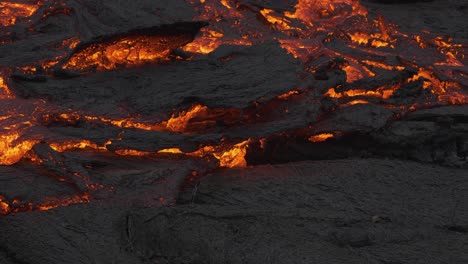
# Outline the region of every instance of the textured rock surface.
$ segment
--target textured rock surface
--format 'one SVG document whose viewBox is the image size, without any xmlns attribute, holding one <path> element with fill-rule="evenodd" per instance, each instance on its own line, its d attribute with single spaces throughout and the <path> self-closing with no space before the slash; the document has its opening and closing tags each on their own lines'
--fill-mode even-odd
<svg viewBox="0 0 468 264">
<path fill-rule="evenodd" d="M 17 98 L 2 101 L 0 109 L 12 109 L 12 118 L 0 116 L 0 126 L 18 128 L 21 137 L 38 141 L 32 152 L 42 161 L 35 163 L 26 158 L 11 166 L 0 166 L 0 197 L 20 212 L 0 217 L 0 264 L 176 263 L 359 263 L 385 264 L 468 263 L 468 106 L 449 106 L 415 111 L 403 116 L 393 104 L 409 108 L 437 96 L 423 87 L 423 79 L 403 85 L 390 98 L 350 96 L 339 98 L 323 97 L 332 86 L 337 93 L 362 89 L 373 93 L 384 86 L 402 83 L 418 71 L 417 67 L 431 67 L 447 58 L 438 49 L 431 49 L 417 56 L 415 64 L 404 62 L 405 70 L 367 65 L 375 74 L 351 83 L 342 66 L 369 60 L 399 66 L 404 60 L 384 48 L 375 53 L 366 52 L 370 45 L 350 45 L 350 37 L 345 34 L 328 43 L 325 30 L 305 44 L 330 50 L 302 62 L 289 54 L 275 41 L 243 46 L 225 45 L 210 54 L 193 57 L 179 50 L 172 51 L 185 59 L 172 59 L 165 63 L 78 76 L 71 72 L 47 76 L 40 72 L 29 76 L 17 75 L 11 82 L 11 89 Z M 50 46 L 78 33 L 84 42 L 137 29 L 192 21 L 197 12 L 183 0 L 160 1 L 148 0 L 69 0 L 70 15 L 55 14 L 43 21 L 40 16 L 30 17 L 37 31 L 28 31 L 23 23 L 11 26 L 12 34 L 19 40 L 0 45 L 0 67 L 22 66 L 52 58 L 61 53 Z M 379 13 L 408 33 L 429 29 L 436 35 L 449 35 L 466 42 L 466 5 L 461 1 L 435 1 L 407 4 L 387 5 L 365 2 L 371 9 L 371 19 Z M 250 167 L 242 169 L 217 169 L 219 160 L 180 155 L 156 154 L 158 150 L 177 147 L 186 152 L 196 151 L 202 146 L 242 141 L 254 137 L 245 157 Z M 246 15 L 243 21 L 262 24 L 269 31 L 282 24 L 268 23 L 259 11 L 264 8 L 291 12 L 296 0 L 235 0 Z M 188 126 L 200 127 L 182 132 L 166 129 L 136 129 L 129 124 L 143 120 L 146 125 L 156 124 L 197 104 L 208 105 L 210 112 L 194 118 Z M 95 143 L 94 149 L 72 150 L 61 153 L 52 150 L 49 143 L 85 139 Z M 422 50 L 412 36 L 409 44 L 395 47 L 395 53 L 409 59 Z M 466 65 L 439 73 L 442 80 L 451 74 L 466 91 Z M 123 149 L 151 152 L 143 157 L 124 157 L 113 153 Z M 49 198 L 65 199 L 50 211 L 37 211 L 36 205 L 46 206 Z M 334 138 L 321 142 L 312 142 L 307 138 L 321 133 L 333 133 Z M 87 203 L 70 205 L 66 199 L 85 195 Z M 333 30 L 355 29 L 351 19 Z M 73 118 L 73 112 L 79 112 L 92 118 Z M 346 104 L 359 99 L 367 99 L 368 103 Z M 312 29 L 320 31 L 323 16 Z M 351 6 L 342 6 L 337 11 L 350 12 Z M 220 30 L 227 22 L 220 19 L 216 29 Z M 297 89 L 293 96 L 277 97 Z M 226 27 L 226 35 L 239 33 Z M 70 113 L 70 120 L 58 117 Z M 120 124 L 111 127 L 109 119 Z M 92 116 L 103 116 L 97 122 Z"/>
<path fill-rule="evenodd" d="M 466 1 L 451 0 L 415 1 L 403 1 L 383 0 L 380 2 L 398 2 L 397 5 L 382 5 L 378 4 L 379 0 L 370 1 L 363 1 L 364 4 L 377 11 L 391 21 L 399 25 L 402 30 L 412 32 L 418 32 L 423 30 L 427 30 L 436 34 L 445 35 L 461 39 L 468 39 L 468 32 L 466 26 L 467 21 L 468 5 Z"/>
<path fill-rule="evenodd" d="M 104 108 L 109 111 L 108 105 L 124 105 L 133 112 L 147 115 L 158 113 L 171 113 L 176 107 L 185 108 L 196 102 L 212 107 L 232 107 L 245 108 L 250 103 L 258 99 L 269 100 L 298 86 L 300 82 L 298 75 L 300 71 L 299 63 L 290 55 L 286 54 L 276 42 L 263 45 L 243 48 L 227 47 L 222 51 L 213 54 L 209 57 L 187 62 L 177 62 L 166 65 L 155 65 L 145 69 L 125 70 L 117 72 L 104 72 L 67 80 L 51 79 L 44 83 L 17 82 L 15 88 L 20 95 L 48 98 L 63 106 L 79 109 L 87 109 L 92 112 L 102 113 Z M 226 62 L 220 62 L 221 58 L 238 52 L 242 54 Z M 77 105 L 76 97 L 88 98 Z M 235 78 L 242 75 L 244 78 Z"/>
<path fill-rule="evenodd" d="M 465 170 L 446 168 L 396 160 L 344 160 L 305 162 L 215 172 L 201 179 L 195 188 L 189 188 L 180 194 L 177 205 L 158 209 L 156 203 L 147 208 L 122 203 L 105 201 L 56 209 L 52 211 L 13 215 L 1 218 L 0 256 L 13 263 L 113 263 L 117 262 L 134 263 L 450 263 L 459 264 L 468 262 L 468 210 L 464 204 L 468 203 L 468 178 Z"/>
</svg>

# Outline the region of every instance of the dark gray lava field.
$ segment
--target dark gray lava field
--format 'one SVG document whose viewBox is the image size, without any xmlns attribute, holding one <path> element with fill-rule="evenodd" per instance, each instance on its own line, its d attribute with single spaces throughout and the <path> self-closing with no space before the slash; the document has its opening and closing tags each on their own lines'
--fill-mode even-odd
<svg viewBox="0 0 468 264">
<path fill-rule="evenodd" d="M 0 264 L 118 264 L 285 263 L 468 264 L 468 7 L 467 1 L 247 0 L 37 0 L 0 0 Z"/>
</svg>

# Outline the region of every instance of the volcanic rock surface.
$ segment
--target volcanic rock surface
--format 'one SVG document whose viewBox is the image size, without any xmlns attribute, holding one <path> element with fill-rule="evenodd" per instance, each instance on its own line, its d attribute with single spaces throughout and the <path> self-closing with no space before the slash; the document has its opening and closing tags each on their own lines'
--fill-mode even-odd
<svg viewBox="0 0 468 264">
<path fill-rule="evenodd" d="M 61 208 L 45 212 L 40 211 L 7 216 L 0 219 L 3 231 L 0 239 L 4 263 L 216 263 L 450 263 L 468 262 L 467 209 L 464 205 L 468 199 L 468 178 L 465 170 L 433 166 L 407 161 L 370 159 L 349 159 L 332 161 L 313 161 L 276 165 L 266 165 L 253 168 L 216 171 L 202 178 L 196 188 L 181 193 L 176 206 L 157 208 L 121 200 L 103 201 Z M 154 191 L 174 187 L 162 182 Z M 140 183 L 144 175 L 135 173 L 132 177 Z M 172 174 L 161 177 L 169 179 L 177 175 Z"/>
<path fill-rule="evenodd" d="M 202 0 L 140 1 L 45 0 L 41 1 L 0 1 L 0 208 L 0 264 L 109 263 L 468 263 L 468 212 L 463 205 L 468 203 L 468 127 L 467 8 L 458 1 L 414 1 L 381 5 L 382 1 L 248 0 Z"/>
</svg>

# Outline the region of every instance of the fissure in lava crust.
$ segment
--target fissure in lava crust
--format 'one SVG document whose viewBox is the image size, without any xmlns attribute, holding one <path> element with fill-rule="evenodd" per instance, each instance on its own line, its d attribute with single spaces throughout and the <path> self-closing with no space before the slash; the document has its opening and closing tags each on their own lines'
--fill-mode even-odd
<svg viewBox="0 0 468 264">
<path fill-rule="evenodd" d="M 32 210 L 46 210 L 71 204 L 92 202 L 97 197 L 112 197 L 119 192 L 118 180 L 110 178 L 112 173 L 120 174 L 117 163 L 134 163 L 131 170 L 143 170 L 162 162 L 181 162 L 185 176 L 199 175 L 219 168 L 245 167 L 249 165 L 312 159 L 324 159 L 353 156 L 356 150 L 367 150 L 366 155 L 392 156 L 463 166 L 467 151 L 467 133 L 468 73 L 465 41 L 425 32 L 404 32 L 381 16 L 370 12 L 358 0 L 327 1 L 302 0 L 296 1 L 190 0 L 163 4 L 145 0 L 144 8 L 132 6 L 129 2 L 42 0 L 38 1 L 0 1 L 0 166 L 10 173 L 28 174 L 27 178 L 46 177 L 40 184 L 57 184 L 56 190 L 31 196 L 0 188 L 0 215 Z M 428 148 L 421 147 L 435 137 L 441 140 Z M 111 10 L 127 10 L 126 19 Z M 408 153 L 409 148 L 424 155 Z M 426 120 L 435 116 L 435 124 Z"/>
</svg>

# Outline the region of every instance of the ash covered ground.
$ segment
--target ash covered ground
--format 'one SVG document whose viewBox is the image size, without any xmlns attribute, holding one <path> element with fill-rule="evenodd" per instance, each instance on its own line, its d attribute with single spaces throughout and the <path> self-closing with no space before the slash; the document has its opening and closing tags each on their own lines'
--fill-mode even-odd
<svg viewBox="0 0 468 264">
<path fill-rule="evenodd" d="M 18 15 L 1 14 L 0 49 L 0 127 L 0 263 L 138 263 L 468 263 L 468 162 L 468 132 L 467 5 L 461 1 L 424 1 L 404 4 L 349 1 L 311 1 L 307 0 L 235 1 L 103 1 L 73 0 L 33 2 Z M 0 1 L 0 7 L 19 12 L 4 1 Z"/>
</svg>

